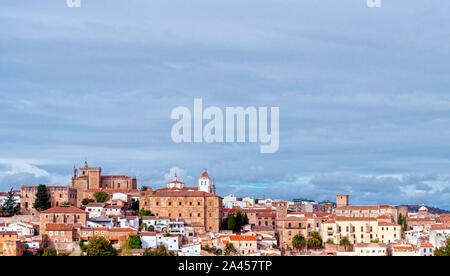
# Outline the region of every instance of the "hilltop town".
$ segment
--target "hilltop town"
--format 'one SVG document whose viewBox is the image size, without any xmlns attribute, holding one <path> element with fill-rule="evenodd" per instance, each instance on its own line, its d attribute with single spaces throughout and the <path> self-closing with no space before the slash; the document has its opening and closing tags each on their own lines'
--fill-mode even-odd
<svg viewBox="0 0 450 276">
<path fill-rule="evenodd" d="M 188 186 L 175 175 L 165 188 L 155 189 L 144 186 L 138 188 L 137 178 L 124 175 L 102 175 L 102 168 L 90 167 L 87 162 L 80 168 L 74 168 L 69 186 L 21 186 L 20 190 L 2 191 L 0 195 L 0 256 L 49 256 L 53 255 L 92 256 L 98 255 L 145 256 L 222 256 L 226 255 L 251 256 L 326 255 L 349 256 L 427 256 L 440 255 L 448 245 L 450 234 L 450 213 L 433 214 L 423 205 L 416 212 L 409 212 L 407 206 L 376 205 L 351 205 L 349 194 L 337 194 L 335 203 L 329 200 L 320 202 L 299 198 L 288 201 L 265 198 L 239 198 L 232 195 L 222 197 L 216 194 L 216 185 L 206 170 L 201 173 L 196 186 Z"/>
</svg>

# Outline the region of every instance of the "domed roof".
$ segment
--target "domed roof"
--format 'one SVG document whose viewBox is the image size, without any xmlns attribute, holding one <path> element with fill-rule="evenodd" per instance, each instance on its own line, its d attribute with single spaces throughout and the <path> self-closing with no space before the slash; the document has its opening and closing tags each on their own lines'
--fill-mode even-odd
<svg viewBox="0 0 450 276">
<path fill-rule="evenodd" d="M 428 208 L 423 205 L 419 208 L 419 211 L 423 212 L 427 212 L 428 210 Z"/>
<path fill-rule="evenodd" d="M 201 175 L 200 179 L 201 178 L 206 178 L 210 179 L 210 178 L 206 170 L 206 168 Z"/>
</svg>

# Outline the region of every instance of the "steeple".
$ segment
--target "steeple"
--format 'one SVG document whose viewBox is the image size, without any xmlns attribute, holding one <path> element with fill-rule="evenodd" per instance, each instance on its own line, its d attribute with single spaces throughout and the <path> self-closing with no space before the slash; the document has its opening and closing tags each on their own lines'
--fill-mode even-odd
<svg viewBox="0 0 450 276">
<path fill-rule="evenodd" d="M 200 177 L 199 178 L 198 183 L 199 191 L 207 192 L 208 193 L 212 193 L 212 183 L 211 179 L 208 174 L 205 168 L 204 170 Z"/>
</svg>

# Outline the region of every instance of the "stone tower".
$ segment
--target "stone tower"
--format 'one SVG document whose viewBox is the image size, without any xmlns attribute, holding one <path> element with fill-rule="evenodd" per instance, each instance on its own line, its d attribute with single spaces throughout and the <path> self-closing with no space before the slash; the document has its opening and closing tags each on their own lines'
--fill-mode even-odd
<svg viewBox="0 0 450 276">
<path fill-rule="evenodd" d="M 342 207 L 349 206 L 349 195 L 347 194 L 337 194 L 336 196 L 336 200 L 337 208 Z"/>
<path fill-rule="evenodd" d="M 287 203 L 285 202 L 279 202 L 277 203 L 276 204 L 276 219 L 283 218 L 287 217 Z"/>
</svg>

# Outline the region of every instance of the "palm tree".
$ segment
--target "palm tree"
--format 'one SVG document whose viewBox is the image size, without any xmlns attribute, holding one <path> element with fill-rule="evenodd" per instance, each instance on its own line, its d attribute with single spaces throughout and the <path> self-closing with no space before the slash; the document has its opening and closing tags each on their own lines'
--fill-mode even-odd
<svg viewBox="0 0 450 276">
<path fill-rule="evenodd" d="M 322 239 L 320 235 L 317 231 L 316 231 L 309 233 L 308 246 L 309 247 L 314 248 L 318 248 L 322 246 Z"/>
<path fill-rule="evenodd" d="M 340 245 L 345 247 L 345 248 L 351 244 L 349 238 L 347 236 L 343 236 L 345 237 L 342 237 L 340 241 Z"/>
<path fill-rule="evenodd" d="M 306 245 L 306 240 L 304 236 L 300 233 L 299 233 L 294 236 L 292 241 L 292 245 L 296 250 L 300 250 L 304 248 Z"/>
</svg>

